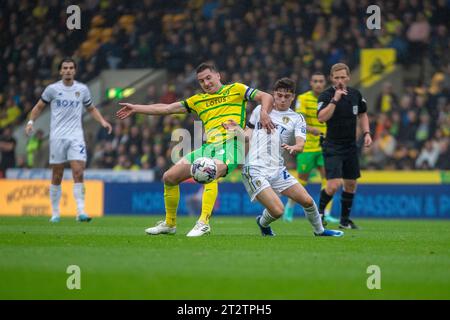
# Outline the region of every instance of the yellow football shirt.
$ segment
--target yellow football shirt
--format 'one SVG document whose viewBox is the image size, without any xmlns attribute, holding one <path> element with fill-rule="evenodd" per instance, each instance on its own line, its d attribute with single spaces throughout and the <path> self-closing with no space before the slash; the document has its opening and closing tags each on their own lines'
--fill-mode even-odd
<svg viewBox="0 0 450 320">
<path fill-rule="evenodd" d="M 317 110 L 318 98 L 314 95 L 313 91 L 307 91 L 297 97 L 296 105 L 295 109 L 297 113 L 301 113 L 304 117 L 307 125 L 319 129 L 321 133 L 326 134 L 326 124 L 318 122 L 317 114 Z M 306 138 L 306 142 L 304 148 L 304 152 L 318 152 L 322 151 L 320 144 L 320 136 L 315 136 L 308 132 Z"/>
<path fill-rule="evenodd" d="M 220 143 L 228 139 L 226 131 L 221 124 L 229 119 L 233 120 L 243 128 L 245 127 L 245 122 L 247 101 L 251 100 L 255 97 L 257 90 L 249 87 L 241 83 L 232 83 L 234 84 L 224 85 L 214 94 L 203 93 L 197 94 L 183 101 L 182 104 L 187 108 L 188 112 L 194 111 L 199 117 L 203 124 L 207 139 L 206 143 Z"/>
</svg>

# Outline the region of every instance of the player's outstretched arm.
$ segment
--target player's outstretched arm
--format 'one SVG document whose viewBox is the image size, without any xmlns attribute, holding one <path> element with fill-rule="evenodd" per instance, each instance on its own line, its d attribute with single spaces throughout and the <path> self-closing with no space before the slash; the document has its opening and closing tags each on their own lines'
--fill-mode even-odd
<svg viewBox="0 0 450 320">
<path fill-rule="evenodd" d="M 288 151 L 291 154 L 299 153 L 303 152 L 305 141 L 302 137 L 295 137 L 296 143 L 295 145 L 291 146 L 286 144 L 282 144 L 281 147 Z"/>
<path fill-rule="evenodd" d="M 46 104 L 42 99 L 39 99 L 39 100 L 33 108 L 30 113 L 29 120 L 25 128 L 25 132 L 28 136 L 32 134 L 33 130 L 33 126 L 34 122 L 39 116 L 44 108 L 45 108 Z"/>
<path fill-rule="evenodd" d="M 111 134 L 112 132 L 112 127 L 110 123 L 104 119 L 100 112 L 99 111 L 94 105 L 91 105 L 91 106 L 87 108 L 88 112 L 91 114 L 94 119 L 102 125 L 102 127 L 108 130 L 108 134 Z"/>
<path fill-rule="evenodd" d="M 272 121 L 269 115 L 269 114 L 272 110 L 274 101 L 272 95 L 262 91 L 258 91 L 253 99 L 261 104 L 260 121 L 262 127 L 266 129 L 268 133 L 269 133 L 276 128 Z"/>
<path fill-rule="evenodd" d="M 180 102 L 175 102 L 171 104 L 160 104 L 142 105 L 127 103 L 118 103 L 123 107 L 117 111 L 116 115 L 119 119 L 123 120 L 136 113 L 140 113 L 152 115 L 162 115 L 175 114 L 186 113 L 187 111 L 186 107 Z"/>
</svg>

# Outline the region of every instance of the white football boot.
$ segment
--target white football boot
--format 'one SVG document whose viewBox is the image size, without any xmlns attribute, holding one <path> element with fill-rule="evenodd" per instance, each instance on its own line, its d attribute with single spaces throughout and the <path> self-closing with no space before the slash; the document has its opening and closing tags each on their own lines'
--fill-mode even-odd
<svg viewBox="0 0 450 320">
<path fill-rule="evenodd" d="M 194 227 L 187 235 L 187 237 L 197 237 L 205 235 L 210 233 L 211 229 L 209 225 L 210 224 L 205 224 L 204 222 L 198 221 Z"/>
<path fill-rule="evenodd" d="M 167 225 L 165 221 L 160 221 L 154 226 L 156 227 L 152 227 L 145 229 L 145 232 L 150 235 L 169 234 L 175 234 L 176 232 L 176 227 L 171 227 Z"/>
</svg>

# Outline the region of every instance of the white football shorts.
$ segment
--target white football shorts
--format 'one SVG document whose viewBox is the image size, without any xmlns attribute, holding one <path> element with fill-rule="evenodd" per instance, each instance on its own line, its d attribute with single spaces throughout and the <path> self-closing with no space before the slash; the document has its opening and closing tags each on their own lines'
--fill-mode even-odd
<svg viewBox="0 0 450 320">
<path fill-rule="evenodd" d="M 258 194 L 263 190 L 270 187 L 279 195 L 285 190 L 298 183 L 299 183 L 297 179 L 291 175 L 289 173 L 285 167 L 280 168 L 278 171 L 274 171 L 262 170 L 256 167 L 243 166 L 242 175 L 244 185 L 250 197 L 252 202 L 253 202 Z"/>
<path fill-rule="evenodd" d="M 75 160 L 82 161 L 86 162 L 87 157 L 87 153 L 85 144 L 84 140 L 74 139 L 76 140 L 66 139 L 54 139 L 49 141 L 49 149 L 50 153 L 49 158 L 49 164 L 61 164 L 70 161 Z"/>
</svg>

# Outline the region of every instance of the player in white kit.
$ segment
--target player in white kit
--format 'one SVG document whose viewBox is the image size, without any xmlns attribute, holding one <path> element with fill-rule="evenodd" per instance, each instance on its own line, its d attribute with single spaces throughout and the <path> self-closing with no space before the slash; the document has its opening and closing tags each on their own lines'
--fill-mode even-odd
<svg viewBox="0 0 450 320">
<path fill-rule="evenodd" d="M 70 161 L 74 182 L 73 192 L 77 205 L 77 220 L 82 222 L 91 220 L 84 210 L 84 193 L 83 174 L 87 157 L 82 124 L 83 109 L 86 108 L 93 118 L 111 133 L 112 127 L 102 116 L 98 110 L 93 104 L 90 92 L 86 85 L 74 80 L 76 72 L 76 62 L 70 58 L 64 58 L 58 68 L 63 79 L 46 87 L 41 97 L 30 113 L 29 121 L 25 129 L 26 134 L 30 135 L 33 131 L 33 123 L 48 103 L 51 109 L 50 136 L 49 140 L 50 152 L 49 162 L 52 168 L 52 180 L 50 188 L 50 196 L 52 207 L 52 213 L 51 222 L 59 222 L 60 218 L 59 204 L 61 196 L 61 183 L 63 176 L 65 163 Z"/>
<path fill-rule="evenodd" d="M 260 105 L 255 108 L 248 122 L 245 134 L 249 139 L 249 149 L 242 172 L 244 185 L 252 201 L 256 199 L 265 207 L 263 214 L 257 217 L 257 223 L 263 236 L 274 236 L 270 224 L 282 216 L 284 212 L 284 207 L 279 195 L 284 195 L 298 203 L 303 207 L 306 216 L 313 227 L 315 236 L 330 236 L 339 237 L 343 235 L 342 231 L 324 229 L 317 207 L 312 198 L 296 178 L 290 175 L 284 164 L 283 152 L 287 151 L 291 154 L 302 152 L 306 137 L 306 122 L 302 116 L 289 108 L 295 97 L 295 84 L 290 78 L 282 78 L 275 83 L 273 91 L 274 101 L 273 109 L 269 115 L 275 127 L 274 131 L 269 133 L 260 125 Z M 227 129 L 236 129 L 234 125 L 223 124 Z"/>
</svg>

